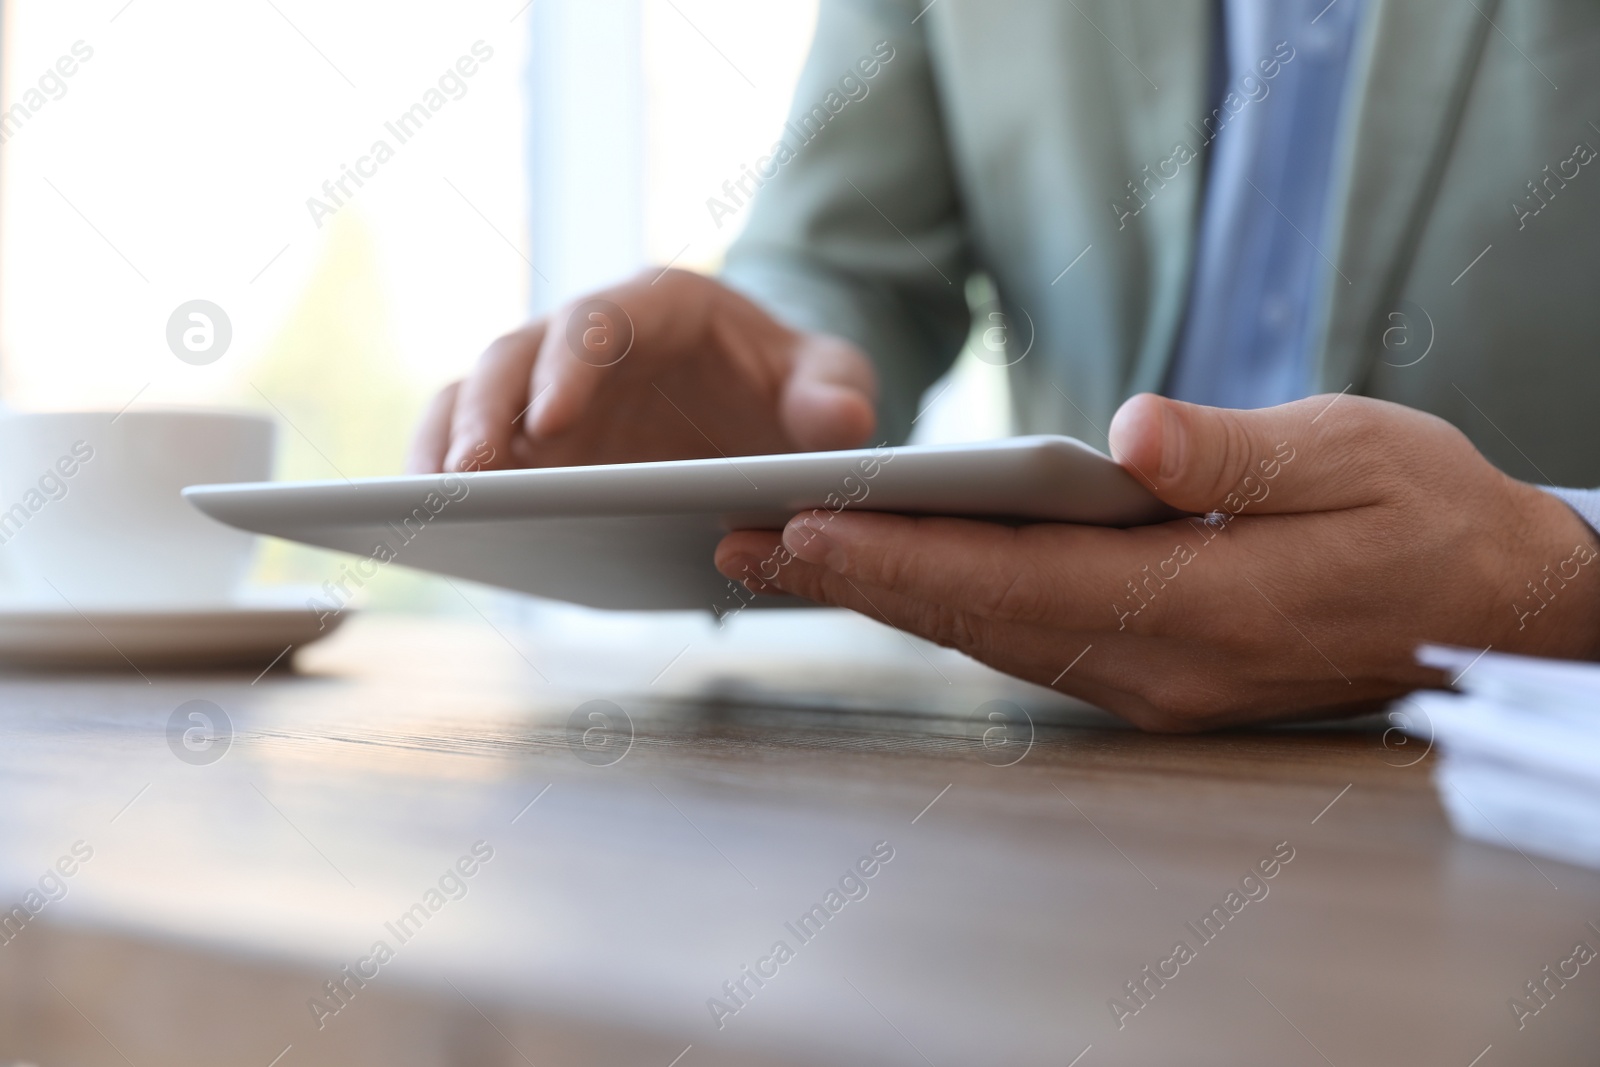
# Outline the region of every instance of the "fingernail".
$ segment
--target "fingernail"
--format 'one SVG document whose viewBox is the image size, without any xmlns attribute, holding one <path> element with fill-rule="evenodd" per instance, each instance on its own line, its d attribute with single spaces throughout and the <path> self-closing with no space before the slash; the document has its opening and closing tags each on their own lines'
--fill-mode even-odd
<svg viewBox="0 0 1600 1067">
<path fill-rule="evenodd" d="M 797 557 L 807 562 L 824 566 L 835 571 L 841 569 L 845 561 L 843 549 L 826 534 L 827 521 L 814 516 L 790 522 L 782 534 L 783 545 Z"/>
<path fill-rule="evenodd" d="M 543 413 L 547 409 L 549 389 L 547 388 L 536 397 L 530 405 L 523 424 L 529 432 L 536 432 L 542 419 Z"/>
<path fill-rule="evenodd" d="M 732 580 L 741 582 L 752 591 L 762 591 L 767 584 L 757 576 L 761 561 L 752 556 L 742 555 L 724 560 L 718 568 L 724 576 Z"/>
<path fill-rule="evenodd" d="M 484 463 L 484 457 L 493 457 L 494 449 L 484 441 L 478 441 L 471 444 L 460 443 L 452 449 L 445 466 L 446 471 L 461 473 L 480 470 Z"/>
<path fill-rule="evenodd" d="M 1164 402 L 1162 420 L 1162 453 L 1159 471 L 1160 478 L 1165 482 L 1177 479 L 1185 468 L 1188 448 L 1187 430 L 1173 403 Z"/>
</svg>

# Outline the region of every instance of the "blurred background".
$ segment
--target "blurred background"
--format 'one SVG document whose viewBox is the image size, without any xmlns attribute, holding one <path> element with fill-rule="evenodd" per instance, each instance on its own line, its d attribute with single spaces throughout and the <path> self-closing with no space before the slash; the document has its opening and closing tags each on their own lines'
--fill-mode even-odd
<svg viewBox="0 0 1600 1067">
<path fill-rule="evenodd" d="M 492 338 L 578 294 L 653 263 L 715 272 L 744 215 L 715 224 L 705 202 L 776 138 L 813 33 L 816 0 L 753 5 L 739 0 L 460 0 L 456 3 L 160 0 L 4 0 L 0 157 L 0 401 L 19 409 L 67 409 L 216 403 L 273 412 L 281 425 L 278 479 L 337 478 L 398 473 L 411 426 L 431 392 L 462 374 Z M 1004 371 L 967 354 L 926 399 L 935 401 L 918 423 L 919 440 L 983 439 L 1007 433 Z M 222 359 L 199 367 L 176 360 L 166 344 L 167 320 L 181 303 L 211 300 L 227 314 L 233 337 Z M 367 590 L 371 606 L 445 606 L 455 595 L 420 577 L 387 567 Z M 318 584 L 330 575 L 327 555 L 278 543 L 262 554 L 262 580 Z M 389 126 L 433 91 L 444 103 L 402 143 Z M 373 173 L 339 192 L 334 184 L 357 167 Z M 394 153 L 381 163 L 362 161 L 382 139 Z M 463 56 L 474 74 L 454 72 Z"/>
</svg>

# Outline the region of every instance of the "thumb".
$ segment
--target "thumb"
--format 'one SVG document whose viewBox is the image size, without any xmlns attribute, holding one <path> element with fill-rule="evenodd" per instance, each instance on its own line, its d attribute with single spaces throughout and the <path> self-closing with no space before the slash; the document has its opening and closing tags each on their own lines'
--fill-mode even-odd
<svg viewBox="0 0 1600 1067">
<path fill-rule="evenodd" d="M 856 346 L 836 337 L 814 334 L 800 334 L 797 342 L 789 375 L 782 388 L 778 414 L 786 435 L 801 450 L 828 450 L 857 447 L 866 443 L 876 427 L 876 376 L 868 359 Z"/>
<path fill-rule="evenodd" d="M 1380 444 L 1372 440 L 1382 421 L 1369 418 L 1368 406 L 1379 402 L 1353 397 L 1343 398 L 1342 411 L 1323 419 L 1336 397 L 1320 396 L 1264 409 L 1238 410 L 1197 405 L 1142 393 L 1124 402 L 1111 423 L 1109 438 L 1113 457 L 1167 504 L 1197 514 L 1221 509 L 1236 514 L 1247 508 L 1259 514 L 1336 510 L 1373 502 L 1377 497 L 1356 469 L 1355 460 Z"/>
</svg>

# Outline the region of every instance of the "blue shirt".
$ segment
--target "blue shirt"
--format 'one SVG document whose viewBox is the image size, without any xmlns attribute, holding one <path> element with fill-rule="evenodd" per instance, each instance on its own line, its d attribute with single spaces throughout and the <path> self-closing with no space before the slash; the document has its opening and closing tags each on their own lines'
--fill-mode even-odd
<svg viewBox="0 0 1600 1067">
<path fill-rule="evenodd" d="M 1255 409 L 1299 399 L 1315 391 L 1312 336 L 1319 295 L 1330 274 L 1342 281 L 1325 250 L 1334 245 L 1327 222 L 1336 142 L 1364 0 L 1221 0 L 1212 94 L 1216 110 L 1200 125 L 1212 136 L 1199 239 L 1186 319 L 1164 393 L 1174 398 L 1214 406 Z M 1548 487 L 1592 528 L 1600 532 L 1600 491 Z"/>
<path fill-rule="evenodd" d="M 1337 132 L 1364 2 L 1353 0 L 1221 0 L 1214 96 L 1216 110 L 1202 126 L 1212 137 L 1197 251 L 1185 322 L 1165 392 L 1178 399 L 1215 406 L 1256 409 L 1298 399 L 1315 391 L 1312 336 L 1319 295 L 1330 274 L 1339 279 L 1326 251 L 1334 245 L 1327 231 Z"/>
</svg>

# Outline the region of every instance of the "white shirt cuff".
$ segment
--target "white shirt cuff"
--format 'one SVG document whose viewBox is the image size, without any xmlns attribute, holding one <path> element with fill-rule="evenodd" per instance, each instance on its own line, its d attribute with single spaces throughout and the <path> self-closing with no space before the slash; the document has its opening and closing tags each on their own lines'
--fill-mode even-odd
<svg viewBox="0 0 1600 1067">
<path fill-rule="evenodd" d="M 1600 489 L 1576 489 L 1541 486 L 1540 488 L 1563 501 L 1598 534 L 1600 534 Z"/>
</svg>

